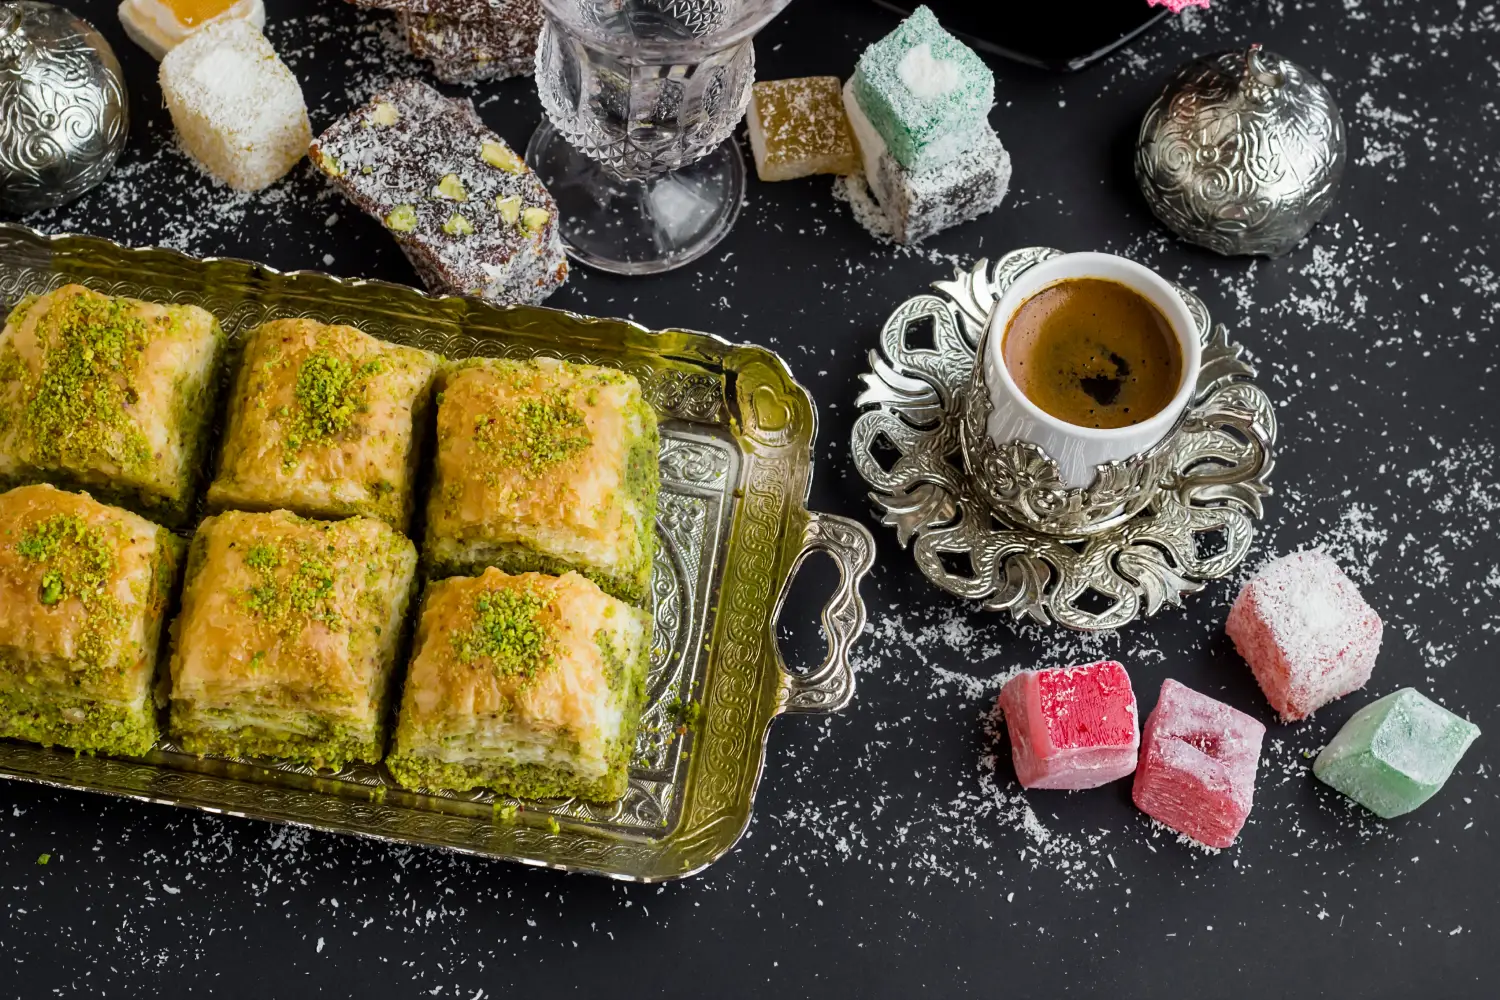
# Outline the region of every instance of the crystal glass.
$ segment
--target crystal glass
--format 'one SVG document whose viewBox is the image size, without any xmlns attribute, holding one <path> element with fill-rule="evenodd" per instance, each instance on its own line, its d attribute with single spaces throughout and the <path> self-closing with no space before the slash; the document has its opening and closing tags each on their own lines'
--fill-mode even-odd
<svg viewBox="0 0 1500 1000">
<path fill-rule="evenodd" d="M 731 135 L 746 110 L 754 77 L 753 35 L 791 0 L 541 0 L 547 14 L 537 48 L 536 81 L 547 118 L 532 137 L 525 156 L 559 204 L 563 239 L 570 255 L 584 263 L 614 273 L 644 274 L 677 268 L 703 255 L 726 235 L 736 219 L 745 188 L 744 157 Z"/>
</svg>

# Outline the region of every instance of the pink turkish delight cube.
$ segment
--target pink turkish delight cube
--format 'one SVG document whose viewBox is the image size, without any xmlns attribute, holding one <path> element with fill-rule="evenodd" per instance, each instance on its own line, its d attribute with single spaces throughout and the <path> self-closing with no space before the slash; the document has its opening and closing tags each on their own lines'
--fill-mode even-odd
<svg viewBox="0 0 1500 1000">
<path fill-rule="evenodd" d="M 1173 680 L 1164 680 L 1158 702 L 1147 720 L 1142 739 L 1142 751 L 1131 794 L 1138 808 L 1168 827 L 1204 845 L 1221 849 L 1233 844 L 1252 806 L 1255 776 L 1265 727 L 1253 718 Z"/>
<path fill-rule="evenodd" d="M 1268 699 L 1284 721 L 1298 721 L 1332 701 L 1364 686 L 1371 676 L 1382 638 L 1382 619 L 1363 600 L 1356 586 L 1324 551 L 1316 550 L 1292 554 L 1267 564 L 1241 589 L 1228 618 L 1226 630 Z"/>
<path fill-rule="evenodd" d="M 1021 672 L 1003 687 L 998 704 L 1006 720 L 1017 779 L 1023 787 L 1073 790 L 1097 787 L 1128 775 L 1135 769 L 1140 737 L 1137 704 L 1125 667 L 1113 660 L 1077 666 Z"/>
</svg>

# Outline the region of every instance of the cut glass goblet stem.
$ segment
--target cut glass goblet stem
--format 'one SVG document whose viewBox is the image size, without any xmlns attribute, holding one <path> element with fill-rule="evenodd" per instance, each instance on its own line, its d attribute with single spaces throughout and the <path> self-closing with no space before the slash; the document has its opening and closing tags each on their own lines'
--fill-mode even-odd
<svg viewBox="0 0 1500 1000">
<path fill-rule="evenodd" d="M 569 254 L 584 264 L 613 273 L 646 274 L 678 268 L 710 251 L 732 229 L 746 188 L 743 155 L 731 135 L 747 107 L 754 76 L 753 34 L 790 0 L 544 0 L 547 16 L 538 44 L 536 70 L 538 90 L 547 118 L 528 143 L 527 159 L 558 202 L 562 237 Z"/>
</svg>

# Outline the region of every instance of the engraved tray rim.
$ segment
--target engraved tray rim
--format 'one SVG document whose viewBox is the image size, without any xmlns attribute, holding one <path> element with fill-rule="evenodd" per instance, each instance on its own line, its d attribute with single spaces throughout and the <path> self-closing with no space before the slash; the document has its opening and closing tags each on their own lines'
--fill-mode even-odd
<svg viewBox="0 0 1500 1000">
<path fill-rule="evenodd" d="M 732 850 L 748 827 L 773 718 L 785 712 L 837 712 L 852 700 L 855 680 L 849 653 L 866 620 L 857 585 L 873 565 L 873 535 L 855 520 L 807 510 L 817 425 L 817 405 L 780 356 L 764 347 L 674 327 L 656 332 L 629 320 L 594 317 L 541 306 L 496 306 L 466 297 L 438 296 L 380 279 L 344 278 L 311 270 L 287 271 L 230 256 L 197 258 L 169 247 L 134 247 L 86 234 L 45 234 L 22 224 L 0 221 L 0 301 L 11 301 L 25 277 L 39 268 L 77 280 L 149 276 L 175 296 L 228 286 L 238 293 L 237 303 L 273 314 L 288 303 L 315 301 L 314 312 L 334 316 L 342 308 L 451 329 L 456 336 L 513 353 L 518 349 L 616 364 L 641 378 L 659 411 L 671 418 L 712 427 L 738 450 L 738 480 L 728 489 L 723 529 L 700 616 L 702 662 L 686 676 L 703 708 L 701 720 L 684 739 L 684 776 L 674 824 L 659 838 L 611 831 L 571 818 L 523 814 L 519 822 L 403 806 L 372 789 L 368 799 L 318 790 L 319 778 L 211 761 L 217 774 L 142 759 L 78 756 L 67 750 L 0 739 L 0 777 L 224 814 L 646 883 L 684 878 L 702 870 Z M 804 674 L 791 673 L 782 659 L 773 634 L 793 576 L 813 551 L 828 553 L 839 568 L 840 581 L 821 616 L 829 651 L 824 663 Z M 693 377 L 717 378 L 716 398 L 692 397 Z"/>
</svg>

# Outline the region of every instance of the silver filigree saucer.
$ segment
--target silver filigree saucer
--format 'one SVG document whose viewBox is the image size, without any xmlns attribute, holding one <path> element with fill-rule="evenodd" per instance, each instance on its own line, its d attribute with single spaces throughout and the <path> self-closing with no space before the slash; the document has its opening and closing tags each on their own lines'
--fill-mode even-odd
<svg viewBox="0 0 1500 1000">
<path fill-rule="evenodd" d="M 1010 252 L 993 265 L 985 259 L 897 307 L 885 324 L 856 404 L 863 409 L 852 432 L 853 458 L 884 523 L 895 528 L 902 547 L 911 546 L 920 570 L 941 589 L 1011 615 L 1088 631 L 1117 628 L 1171 605 L 1231 572 L 1247 555 L 1273 466 L 1276 423 L 1272 406 L 1223 324 L 1213 325 L 1202 300 L 1181 288 L 1205 346 L 1196 394 L 1170 445 L 1170 459 L 1152 497 L 1135 516 L 1102 532 L 1074 537 L 1045 534 L 1008 523 L 997 516 L 963 462 L 961 426 L 975 355 L 993 306 L 1019 273 L 1060 251 L 1037 247 Z M 932 347 L 911 343 L 920 327 L 930 327 Z"/>
</svg>

